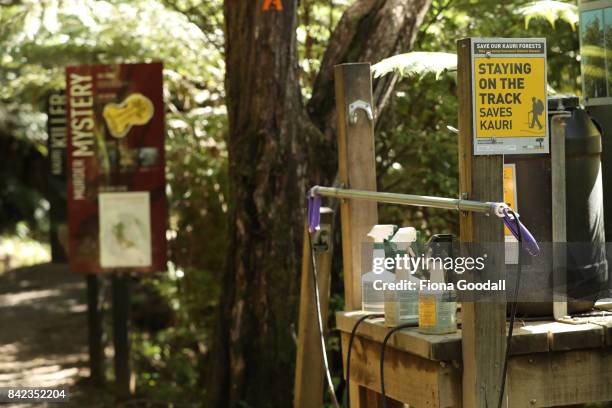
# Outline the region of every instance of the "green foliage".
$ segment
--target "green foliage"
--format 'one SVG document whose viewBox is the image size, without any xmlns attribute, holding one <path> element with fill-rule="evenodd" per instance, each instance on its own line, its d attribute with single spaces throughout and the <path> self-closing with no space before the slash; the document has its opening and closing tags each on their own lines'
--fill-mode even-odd
<svg viewBox="0 0 612 408">
<path fill-rule="evenodd" d="M 17 176 L 15 164 L 27 157 L 46 156 L 45 116 L 42 112 L 44 96 L 49 89 L 63 86 L 63 71 L 66 64 L 131 62 L 160 60 L 164 61 L 164 94 L 167 107 L 167 170 L 170 223 L 169 232 L 171 260 L 168 272 L 141 281 L 134 300 L 136 332 L 134 341 L 139 390 L 155 399 L 190 403 L 202 395 L 201 376 L 218 293 L 218 272 L 223 268 L 226 250 L 227 188 L 227 117 L 224 98 L 223 25 L 222 0 L 23 0 L 11 6 L 0 6 L 0 142 L 18 142 L 19 150 L 10 157 L 5 149 L 0 171 L 0 231 L 42 231 L 47 206 L 40 191 Z M 405 76 L 397 85 L 376 135 L 376 159 L 379 190 L 451 197 L 457 197 L 457 139 L 445 126 L 456 125 L 457 111 L 456 84 L 442 72 L 453 70 L 457 39 L 470 36 L 521 37 L 544 36 L 548 42 L 549 85 L 561 92 L 579 93 L 578 37 L 570 3 L 484 0 L 434 0 L 412 52 L 387 59 L 374 66 L 375 78 L 395 70 Z M 331 34 L 344 9 L 352 2 L 345 0 L 301 0 L 297 35 L 303 97 L 308 98 Z M 426 236 L 443 232 L 457 232 L 457 216 L 453 212 L 390 206 L 380 206 L 380 222 L 414 226 Z M 335 282 L 331 310 L 342 308 L 341 283 Z M 337 340 L 330 347 L 337 357 Z"/>
<path fill-rule="evenodd" d="M 118 0 L 104 1 L 26 0 L 11 6 L 0 6 L 0 117 L 0 146 L 4 141 L 21 146 L 13 158 L 7 149 L 0 150 L 4 156 L 0 166 L 0 226 L 13 233 L 17 225 L 22 232 L 25 226 L 42 237 L 43 229 L 36 217 L 46 220 L 48 205 L 40 192 L 17 177 L 20 173 L 6 163 L 20 163 L 33 152 L 46 157 L 46 139 L 44 101 L 48 89 L 64 87 L 64 66 L 72 64 L 163 61 L 167 133 L 166 143 L 168 194 L 170 214 L 169 237 L 170 256 L 169 271 L 150 279 L 143 279 L 134 293 L 134 316 L 137 327 L 134 350 L 139 379 L 139 391 L 156 399 L 191 401 L 200 395 L 199 379 L 203 372 L 200 360 L 204 354 L 217 299 L 219 270 L 223 267 L 226 248 L 226 225 L 227 156 L 225 144 L 227 121 L 224 99 L 223 29 L 221 0 L 194 1 Z"/>
<path fill-rule="evenodd" d="M 298 12 L 299 23 L 297 31 L 298 49 L 301 73 L 300 78 L 303 93 L 306 97 L 310 96 L 312 89 L 312 85 L 319 70 L 321 61 L 327 46 L 328 41 L 335 27 L 347 5 L 347 1 L 311 0 L 301 0 Z"/>
<path fill-rule="evenodd" d="M 218 286 L 212 273 L 204 272 L 193 268 L 179 269 L 170 268 L 167 274 L 138 280 L 137 287 L 133 292 L 133 323 L 139 329 L 134 332 L 133 341 L 135 353 L 134 357 L 137 374 L 137 390 L 142 394 L 153 400 L 177 403 L 195 403 L 201 400 L 204 390 L 201 386 L 201 375 L 204 370 L 204 359 L 218 295 Z"/>
<path fill-rule="evenodd" d="M 578 37 L 568 13 L 575 6 L 558 2 L 545 2 L 527 3 L 522 1 L 500 2 L 493 0 L 435 0 L 426 18 L 413 52 L 392 57 L 373 65 L 375 78 L 393 71 L 403 76 L 392 99 L 392 105 L 376 138 L 379 190 L 450 197 L 458 197 L 457 148 L 456 136 L 447 130 L 446 125 L 456 126 L 457 116 L 456 86 L 453 79 L 441 73 L 454 70 L 456 66 L 456 40 L 467 37 L 546 37 L 548 45 L 548 79 L 551 87 L 561 92 L 580 93 L 580 70 L 578 56 Z M 427 236 L 434 233 L 449 232 L 457 233 L 457 214 L 429 209 L 415 209 L 391 206 L 380 206 L 380 221 L 414 226 Z M 543 9 L 539 3 L 550 4 L 556 19 L 555 30 L 551 30 L 547 20 L 532 18 L 527 29 L 522 20 L 528 16 L 537 17 L 536 11 Z"/>
<path fill-rule="evenodd" d="M 167 106 L 168 144 L 168 170 L 173 230 L 170 234 L 179 241 L 183 240 L 182 231 L 189 235 L 191 256 L 180 255 L 185 266 L 219 265 L 218 255 L 213 262 L 202 262 L 198 252 L 217 242 L 210 253 L 217 255 L 222 247 L 221 238 L 224 232 L 221 220 L 226 209 L 224 199 L 226 159 L 224 140 L 226 117 L 223 102 L 223 58 L 217 43 L 222 42 L 222 31 L 218 25 L 205 32 L 190 21 L 185 14 L 152 0 L 115 1 L 111 2 L 89 1 L 75 2 L 50 0 L 45 3 L 28 0 L 21 5 L 0 8 L 0 46 L 4 51 L 0 68 L 0 79 L 4 85 L 0 90 L 0 112 L 5 111 L 7 117 L 16 118 L 7 132 L 12 137 L 22 139 L 45 154 L 45 115 L 40 113 L 43 108 L 44 96 L 50 88 L 63 87 L 63 74 L 65 65 L 88 63 L 113 63 L 160 60 L 164 62 L 165 97 Z M 197 245 L 189 232 L 210 222 L 215 219 L 221 230 L 211 235 L 207 245 Z M 218 6 L 221 1 L 211 1 L 206 7 Z"/>
<path fill-rule="evenodd" d="M 579 19 L 578 14 L 578 9 L 576 5 L 562 2 L 560 1 L 546 0 L 544 1 L 537 1 L 531 2 L 521 7 L 517 11 L 518 14 L 524 16 L 525 20 L 525 28 L 528 28 L 530 21 L 534 18 L 542 18 L 549 22 L 553 29 L 557 20 L 564 21 L 571 25 L 574 30 L 578 23 Z"/>
<path fill-rule="evenodd" d="M 423 77 L 428 74 L 433 73 L 438 80 L 443 73 L 457 70 L 457 57 L 455 53 L 437 52 L 419 52 L 417 51 L 393 56 L 385 59 L 372 66 L 372 71 L 374 78 L 378 78 L 392 72 L 397 72 L 401 77 L 417 75 Z"/>
</svg>

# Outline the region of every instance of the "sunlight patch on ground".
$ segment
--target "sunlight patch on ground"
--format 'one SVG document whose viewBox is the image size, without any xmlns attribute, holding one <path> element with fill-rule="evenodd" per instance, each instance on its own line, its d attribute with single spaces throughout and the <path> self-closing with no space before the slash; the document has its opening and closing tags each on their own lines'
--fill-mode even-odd
<svg viewBox="0 0 612 408">
<path fill-rule="evenodd" d="M 70 273 L 66 265 L 45 264 L 10 271 L 0 275 L 0 387 L 13 386 L 48 387 L 71 386 L 80 378 L 88 376 L 87 362 L 85 285 L 82 278 Z"/>
<path fill-rule="evenodd" d="M 51 259 L 49 245 L 31 239 L 19 238 L 18 236 L 0 237 L 0 273 L 4 272 L 12 268 L 27 266 L 41 263 L 50 262 Z"/>
</svg>

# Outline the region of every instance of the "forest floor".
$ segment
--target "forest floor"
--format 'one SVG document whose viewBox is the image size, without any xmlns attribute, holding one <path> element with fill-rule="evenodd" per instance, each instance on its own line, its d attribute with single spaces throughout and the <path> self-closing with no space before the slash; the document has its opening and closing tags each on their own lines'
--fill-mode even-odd
<svg viewBox="0 0 612 408">
<path fill-rule="evenodd" d="M 71 395 L 70 402 L 59 406 L 82 407 L 102 407 L 113 406 L 108 393 L 88 387 L 86 380 L 89 374 L 87 366 L 87 324 L 85 296 L 86 292 L 84 277 L 69 273 L 67 265 L 49 264 L 42 264 L 30 267 L 16 269 L 0 274 L 0 387 L 63 387 L 68 389 Z M 46 406 L 41 404 L 12 405 L 12 407 Z"/>
</svg>

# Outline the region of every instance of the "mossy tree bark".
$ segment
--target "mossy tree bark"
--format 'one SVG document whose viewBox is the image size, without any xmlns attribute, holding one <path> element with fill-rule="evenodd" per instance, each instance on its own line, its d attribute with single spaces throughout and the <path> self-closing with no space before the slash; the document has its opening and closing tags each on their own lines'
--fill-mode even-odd
<svg viewBox="0 0 612 408">
<path fill-rule="evenodd" d="M 262 10 L 263 1 L 226 0 L 224 5 L 225 23 L 226 94 L 229 123 L 228 147 L 230 191 L 229 230 L 230 248 L 223 276 L 218 322 L 212 349 L 208 386 L 209 406 L 287 407 L 291 405 L 295 343 L 293 337 L 297 315 L 300 263 L 306 190 L 314 183 L 330 183 L 336 175 L 336 158 L 333 65 L 344 62 L 376 61 L 407 49 L 411 46 L 431 0 L 359 0 L 347 9 L 333 34 L 307 108 L 303 104 L 298 78 L 298 59 L 296 45 L 298 0 L 282 0 L 283 10 Z M 392 83 L 386 81 L 376 84 L 383 96 Z M 382 97 L 379 110 L 385 105 Z"/>
</svg>

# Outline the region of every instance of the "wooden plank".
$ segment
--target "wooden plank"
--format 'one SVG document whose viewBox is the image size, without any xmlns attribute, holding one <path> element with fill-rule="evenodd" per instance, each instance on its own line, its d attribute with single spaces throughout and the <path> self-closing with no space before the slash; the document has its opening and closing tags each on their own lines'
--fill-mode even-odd
<svg viewBox="0 0 612 408">
<path fill-rule="evenodd" d="M 508 379 L 509 399 L 509 407 L 543 407 L 560 406 L 612 400 L 612 353 L 610 348 L 573 351 L 544 353 L 513 357 L 510 362 Z"/>
<path fill-rule="evenodd" d="M 460 331 L 456 333 L 444 335 L 428 335 L 419 333 L 416 327 L 399 331 L 388 342 L 389 345 L 403 351 L 431 360 L 440 361 L 461 360 L 461 335 Z M 381 343 L 390 328 L 384 326 L 384 318 L 378 318 L 365 321 L 360 326 L 357 333 L 362 337 Z M 363 312 L 336 312 L 336 324 L 338 329 L 343 332 L 350 333 L 354 325 Z"/>
<path fill-rule="evenodd" d="M 549 346 L 548 333 L 544 331 L 531 331 L 525 328 L 522 323 L 515 323 L 512 340 L 511 341 L 511 355 L 517 355 L 534 353 L 549 352 Z"/>
<path fill-rule="evenodd" d="M 358 119 L 356 124 L 349 123 L 348 106 L 359 99 L 373 106 L 370 63 L 352 63 L 335 66 L 336 106 L 338 121 L 339 180 L 345 188 L 376 191 L 376 173 L 374 143 L 374 123 L 369 121 L 363 111 L 358 111 Z M 341 204 L 341 219 L 343 251 L 343 264 L 345 291 L 345 310 L 361 310 L 361 248 L 367 233 L 378 221 L 377 203 L 354 200 L 343 200 Z"/>
<path fill-rule="evenodd" d="M 612 346 L 612 316 L 607 316 L 605 317 L 590 317 L 589 322 L 599 326 L 602 328 L 603 332 L 605 346 Z"/>
<path fill-rule="evenodd" d="M 294 408 L 318 408 L 323 406 L 324 379 L 324 367 L 322 357 L 320 338 L 314 291 L 310 243 L 307 221 L 305 225 L 301 277 L 301 283 L 297 347 L 294 392 Z M 317 268 L 318 282 L 322 320 L 325 326 L 328 319 L 328 311 L 333 251 L 333 227 L 334 212 L 328 208 L 321 208 L 320 232 L 315 246 L 319 249 L 315 253 Z M 322 242 L 327 243 L 326 249 Z"/>
<path fill-rule="evenodd" d="M 363 111 L 358 112 L 357 123 L 349 123 L 349 105 L 359 99 L 373 106 L 370 63 L 353 63 L 334 66 L 336 101 L 336 110 L 338 118 L 338 128 L 339 180 L 343 187 L 364 190 L 376 191 L 376 173 L 374 143 L 374 122 L 369 120 Z M 361 277 L 361 248 L 367 233 L 378 220 L 377 204 L 373 202 L 350 200 L 342 200 L 341 205 L 341 219 L 345 310 L 357 310 L 362 308 Z M 351 385 L 349 392 L 353 408 L 367 406 L 363 396 L 368 394 L 368 390 L 359 390 L 356 385 Z"/>
<path fill-rule="evenodd" d="M 589 323 L 576 325 L 555 322 L 550 324 L 549 335 L 549 344 L 551 351 L 558 351 L 578 349 L 597 348 L 604 346 L 604 332 L 602 327 L 594 324 Z"/>
<path fill-rule="evenodd" d="M 435 361 L 462 361 L 461 348 L 461 329 L 456 333 L 444 335 L 427 335 L 419 333 L 417 328 L 411 328 L 397 332 L 389 342 L 390 345 L 402 351 Z M 525 328 L 521 322 L 515 324 L 514 332 L 511 349 L 512 355 L 533 353 L 548 352 L 549 348 L 548 330 L 542 325 L 529 325 Z M 382 317 L 368 320 L 361 324 L 357 334 L 363 337 L 381 343 L 389 329 L 384 326 Z M 340 331 L 349 333 L 356 322 L 365 312 L 336 312 L 336 326 Z M 589 330 L 598 330 L 591 326 Z"/>
<path fill-rule="evenodd" d="M 478 302 L 463 302 L 462 350 L 463 354 L 463 405 L 472 408 L 483 408 L 497 401 L 500 390 L 500 380 L 505 347 L 506 318 L 506 300 L 499 297 L 490 303 Z M 473 156 L 473 134 L 471 84 L 471 60 L 470 39 L 462 39 L 457 42 L 458 64 L 459 136 L 459 163 L 460 195 L 466 193 L 470 200 L 503 202 L 503 159 L 502 155 L 486 156 Z M 501 243 L 503 239 L 502 223 L 497 219 L 469 213 L 460 213 L 460 233 L 462 242 Z M 498 250 L 489 251 L 485 270 L 481 271 L 478 279 L 495 281 L 504 278 L 503 273 L 504 255 Z"/>
<path fill-rule="evenodd" d="M 408 353 L 402 352 L 393 347 L 388 347 L 385 353 L 385 389 L 387 396 L 415 407 L 461 407 L 461 369 L 456 365 L 432 361 Z M 351 381 L 376 392 L 380 392 L 380 343 L 357 336 L 353 344 L 351 364 Z M 343 351 L 348 346 L 349 334 L 341 332 Z M 344 364 L 346 364 L 346 353 L 343 353 Z"/>
</svg>

